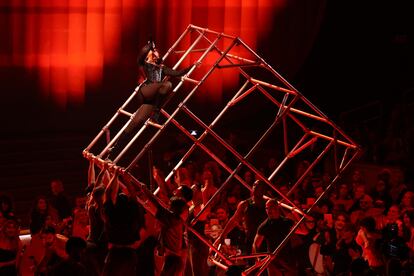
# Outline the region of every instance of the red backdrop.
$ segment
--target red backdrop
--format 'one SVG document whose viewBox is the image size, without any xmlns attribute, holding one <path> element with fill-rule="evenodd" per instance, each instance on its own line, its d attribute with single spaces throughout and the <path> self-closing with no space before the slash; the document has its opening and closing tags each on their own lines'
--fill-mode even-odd
<svg viewBox="0 0 414 276">
<path fill-rule="evenodd" d="M 276 49 L 266 49 L 265 45 L 263 50 L 274 54 L 276 65 L 285 66 L 286 70 L 294 70 L 302 62 L 310 48 L 319 27 L 325 5 L 323 0 L 318 4 L 309 4 L 315 1 L 261 0 L 174 0 L 169 1 L 159 0 L 87 0 L 10 0 L 0 2 L 1 22 L 0 36 L 7 42 L 0 46 L 0 67 L 21 67 L 37 75 L 40 87 L 35 91 L 40 91 L 42 97 L 49 100 L 64 109 L 69 104 L 83 104 L 87 87 L 99 87 L 102 83 L 104 66 L 112 66 L 137 55 L 138 44 L 135 53 L 125 45 L 129 43 L 145 43 L 151 33 L 162 49 L 168 49 L 190 23 L 196 25 L 240 37 L 255 50 L 260 42 Z M 219 100 L 227 77 L 223 76 L 213 82 L 215 86 L 213 99 Z M 281 49 L 290 52 L 282 54 Z"/>
</svg>

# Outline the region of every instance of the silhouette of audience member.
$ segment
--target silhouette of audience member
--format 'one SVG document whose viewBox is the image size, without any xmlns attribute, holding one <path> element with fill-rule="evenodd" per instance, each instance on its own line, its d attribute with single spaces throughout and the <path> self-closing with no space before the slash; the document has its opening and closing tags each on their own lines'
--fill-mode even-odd
<svg viewBox="0 0 414 276">
<path fill-rule="evenodd" d="M 333 275 L 342 275 L 350 271 L 350 267 L 353 261 L 361 257 L 362 255 L 362 251 L 361 247 L 357 244 L 355 240 L 356 230 L 353 225 L 348 223 L 344 226 L 341 237 L 337 242 L 335 248 L 332 258 L 332 265 Z"/>
<path fill-rule="evenodd" d="M 8 219 L 12 219 L 14 218 L 13 203 L 13 202 L 10 196 L 3 194 L 4 195 L 0 195 L 0 211 L 5 218 Z"/>
<path fill-rule="evenodd" d="M 275 199 L 271 199 L 266 202 L 266 207 L 267 219 L 258 227 L 256 236 L 255 237 L 253 245 L 253 251 L 257 253 L 265 240 L 268 252 L 273 253 L 274 251 L 284 239 L 291 229 L 294 222 L 291 220 L 282 216 L 279 205 Z M 293 253 L 291 244 L 289 240 L 278 253 L 277 257 L 270 263 L 267 269 L 269 275 L 295 275 L 295 261 L 293 257 L 292 259 Z"/>
<path fill-rule="evenodd" d="M 355 239 L 357 243 L 361 246 L 362 250 L 362 255 L 364 259 L 368 262 L 369 266 L 373 268 L 378 272 L 383 268 L 383 263 L 381 255 L 378 246 L 379 241 L 381 237 L 380 233 L 376 230 L 376 220 L 372 217 L 366 217 L 360 221 L 360 228 Z"/>
<path fill-rule="evenodd" d="M 145 225 L 144 216 L 144 212 L 142 206 L 137 202 L 136 191 L 133 186 L 127 184 L 127 194 L 120 192 L 120 186 L 118 180 L 118 175 L 119 171 L 116 169 L 109 184 L 106 188 L 103 205 L 104 224 L 108 239 L 108 246 L 109 250 L 106 259 L 102 275 L 107 276 L 120 275 L 118 276 L 133 275 L 137 274 L 137 255 L 136 251 L 140 242 L 140 230 Z"/>
<path fill-rule="evenodd" d="M 231 265 L 231 267 L 230 265 L 225 273 L 226 276 L 241 276 L 243 271 L 242 267 L 235 265 Z"/>
<path fill-rule="evenodd" d="M 30 224 L 29 226 L 32 237 L 37 234 L 41 232 L 42 229 L 46 227 L 46 223 L 48 222 L 49 226 L 53 226 L 56 231 L 57 215 L 56 210 L 50 207 L 46 197 L 41 196 L 37 198 L 30 214 Z"/>
<path fill-rule="evenodd" d="M 253 187 L 252 194 L 250 198 L 240 202 L 235 213 L 229 220 L 219 237 L 216 240 L 214 244 L 216 246 L 223 241 L 223 240 L 236 226 L 245 224 L 246 237 L 246 241 L 247 253 L 250 253 L 252 248 L 253 243 L 257 230 L 259 226 L 266 218 L 266 212 L 265 207 L 266 201 L 263 196 L 264 196 L 266 187 L 264 183 L 259 181 L 256 181 Z"/>
<path fill-rule="evenodd" d="M 49 275 L 53 267 L 61 261 L 67 257 L 65 246 L 67 238 L 61 235 L 56 234 L 56 230 L 52 227 L 45 227 L 41 233 L 41 238 L 42 242 L 35 245 L 31 248 L 31 254 L 29 255 L 33 262 L 33 266 L 34 274 L 40 276 Z"/>
<path fill-rule="evenodd" d="M 375 185 L 374 190 L 371 194 L 375 206 L 382 207 L 386 209 L 390 207 L 392 203 L 392 199 L 389 192 L 390 188 L 383 180 L 379 179 Z"/>
<path fill-rule="evenodd" d="M 58 179 L 54 179 L 56 180 L 52 180 L 50 184 L 52 195 L 50 199 L 50 204 L 53 208 L 57 210 L 58 214 L 59 221 L 61 221 L 71 216 L 72 212 L 72 207 L 69 200 L 64 193 L 64 189 L 63 182 Z"/>
<path fill-rule="evenodd" d="M 82 238 L 76 237 L 70 237 L 67 241 L 65 246 L 65 250 L 68 256 L 53 267 L 49 275 L 54 276 L 84 276 L 88 275 L 85 267 L 81 262 L 83 254 L 86 248 L 86 242 Z"/>
<path fill-rule="evenodd" d="M 186 226 L 185 222 L 188 220 L 189 212 L 188 203 L 183 197 L 173 196 L 170 200 L 169 208 L 164 207 L 154 195 L 146 188 L 145 184 L 141 183 L 140 188 L 143 193 L 156 209 L 155 214 L 157 220 L 161 223 L 160 246 L 157 253 L 165 257 L 160 276 L 178 276 L 185 272 L 188 247 L 188 239 Z"/>
<path fill-rule="evenodd" d="M 87 208 L 89 221 L 89 234 L 87 238 L 87 242 L 86 257 L 89 262 L 88 266 L 89 270 L 89 274 L 96 275 L 96 276 L 101 274 L 103 265 L 104 265 L 104 260 L 107 253 L 107 236 L 104 227 L 104 222 L 102 217 L 103 209 L 103 199 L 105 188 L 103 185 L 97 185 L 93 190 L 91 195 L 91 199 L 89 203 Z"/>
<path fill-rule="evenodd" d="M 19 226 L 15 220 L 7 220 L 4 224 L 2 228 L 0 228 L 0 275 L 5 276 L 10 276 L 17 275 L 17 267 L 19 266 L 20 254 L 22 248 L 22 244 L 19 237 Z"/>
</svg>

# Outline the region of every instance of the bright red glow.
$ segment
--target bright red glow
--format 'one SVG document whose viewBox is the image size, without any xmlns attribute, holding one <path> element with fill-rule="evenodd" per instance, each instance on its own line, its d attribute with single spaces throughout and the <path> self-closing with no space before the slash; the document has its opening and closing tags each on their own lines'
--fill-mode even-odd
<svg viewBox="0 0 414 276">
<path fill-rule="evenodd" d="M 143 0 L 59 0 L 12 0 L 5 4 L 0 4 L 0 8 L 10 8 L 8 23 L 11 28 L 11 39 L 9 53 L 0 55 L 0 66 L 21 66 L 38 73 L 42 92 L 44 97 L 52 100 L 62 107 L 75 103 L 83 103 L 86 86 L 99 86 L 102 82 L 104 66 L 113 64 L 119 61 L 123 54 L 122 41 L 128 41 L 127 36 L 137 36 L 128 32 L 135 26 L 141 26 L 139 37 L 142 43 L 151 32 L 155 40 L 169 46 L 175 41 L 188 25 L 192 24 L 240 37 L 254 49 L 260 36 L 267 32 L 276 10 L 284 7 L 286 0 L 175 0 L 168 1 L 158 0 L 153 1 Z M 236 80 L 234 75 L 219 77 L 210 84 L 214 94 L 210 99 L 219 100 L 224 87 Z"/>
</svg>

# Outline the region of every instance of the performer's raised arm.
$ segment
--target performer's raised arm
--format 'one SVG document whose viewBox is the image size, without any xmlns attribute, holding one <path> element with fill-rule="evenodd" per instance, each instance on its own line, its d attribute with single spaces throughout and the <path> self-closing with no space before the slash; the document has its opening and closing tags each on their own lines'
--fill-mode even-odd
<svg viewBox="0 0 414 276">
<path fill-rule="evenodd" d="M 119 189 L 118 176 L 118 171 L 119 170 L 115 169 L 114 173 L 110 181 L 105 190 L 105 192 L 104 203 L 110 200 L 114 205 L 116 202 L 117 194 Z"/>
</svg>

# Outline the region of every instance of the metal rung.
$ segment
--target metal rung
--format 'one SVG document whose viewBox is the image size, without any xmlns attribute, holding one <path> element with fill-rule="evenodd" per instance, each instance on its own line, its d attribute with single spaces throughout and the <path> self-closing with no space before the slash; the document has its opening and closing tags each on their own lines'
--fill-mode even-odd
<svg viewBox="0 0 414 276">
<path fill-rule="evenodd" d="M 160 129 L 164 126 L 159 124 L 158 124 L 150 120 L 149 121 L 148 119 L 147 124 L 157 128 Z"/>
<path fill-rule="evenodd" d="M 199 84 L 201 82 L 188 77 L 183 77 L 182 79 L 189 82 L 196 84 Z"/>
<path fill-rule="evenodd" d="M 129 112 L 122 109 L 120 109 L 117 111 L 121 114 L 127 115 L 127 116 L 131 117 L 133 114 Z"/>
<path fill-rule="evenodd" d="M 209 48 L 202 48 L 200 49 L 195 49 L 191 50 L 192 53 L 197 52 L 204 52 Z M 176 54 L 182 54 L 186 52 L 186 50 L 177 50 L 173 52 Z"/>
<path fill-rule="evenodd" d="M 298 93 L 292 90 L 281 87 L 276 85 L 270 84 L 266 82 L 253 78 L 249 79 L 254 83 L 256 84 L 256 83 L 273 89 L 278 90 L 282 92 L 283 92 L 295 95 Z"/>
</svg>

